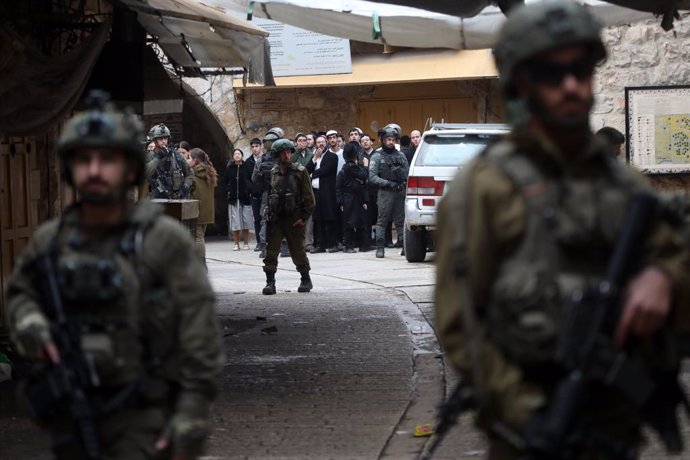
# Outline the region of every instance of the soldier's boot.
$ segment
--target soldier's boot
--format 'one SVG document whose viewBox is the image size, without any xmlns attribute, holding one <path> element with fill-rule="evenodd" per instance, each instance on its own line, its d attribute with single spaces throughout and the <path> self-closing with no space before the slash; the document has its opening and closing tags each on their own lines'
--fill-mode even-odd
<svg viewBox="0 0 690 460">
<path fill-rule="evenodd" d="M 304 272 L 301 272 L 301 277 L 300 284 L 298 288 L 298 292 L 302 293 L 306 292 L 310 292 L 313 287 L 313 285 L 308 271 Z"/>
<path fill-rule="evenodd" d="M 275 279 L 275 273 L 266 273 L 266 285 L 263 289 L 262 294 L 265 295 L 272 295 L 276 294 Z"/>
<path fill-rule="evenodd" d="M 384 258 L 385 254 L 385 240 L 383 239 L 377 239 L 376 244 L 377 244 L 376 257 L 377 258 Z"/>
</svg>

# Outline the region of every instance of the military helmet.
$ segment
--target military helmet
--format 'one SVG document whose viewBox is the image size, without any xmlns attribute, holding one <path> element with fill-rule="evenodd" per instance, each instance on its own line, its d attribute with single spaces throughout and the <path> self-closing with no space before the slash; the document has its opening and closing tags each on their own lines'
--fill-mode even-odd
<svg viewBox="0 0 690 460">
<path fill-rule="evenodd" d="M 398 124 L 392 123 L 390 123 L 383 128 L 385 129 L 390 128 L 394 129 L 397 133 L 397 137 L 399 138 L 401 136 L 402 132 L 401 128 Z"/>
<path fill-rule="evenodd" d="M 273 143 L 271 151 L 276 158 L 281 152 L 285 150 L 290 150 L 293 154 L 296 150 L 294 145 L 291 140 L 285 139 L 279 139 Z"/>
<path fill-rule="evenodd" d="M 66 182 L 71 185 L 73 184 L 71 174 L 68 165 L 68 161 L 75 149 L 83 147 L 104 147 L 123 150 L 128 159 L 134 160 L 137 174 L 135 180 L 138 185 L 144 180 L 145 161 L 141 141 L 143 137 L 143 125 L 130 108 L 123 112 L 115 110 L 112 104 L 108 102 L 109 96 L 106 92 L 98 90 L 91 90 L 84 101 L 89 111 L 76 116 L 67 123 L 57 143 L 57 151 L 63 163 L 63 172 Z"/>
<path fill-rule="evenodd" d="M 148 135 L 149 139 L 154 140 L 158 138 L 170 137 L 171 133 L 168 127 L 165 124 L 161 123 L 153 126 L 150 131 Z"/>
<path fill-rule="evenodd" d="M 593 53 L 592 58 L 596 63 L 606 58 L 606 50 L 600 36 L 601 24 L 585 7 L 573 1 L 559 0 L 545 0 L 538 3 L 516 7 L 508 15 L 508 19 L 501 30 L 493 51 L 494 58 L 500 74 L 500 83 L 505 95 L 510 96 L 515 70 L 521 64 L 540 54 L 571 45 L 582 43 L 590 45 Z"/>
<path fill-rule="evenodd" d="M 284 130 L 278 127 L 273 127 L 266 133 L 269 134 L 274 134 L 278 137 L 276 138 L 283 138 L 284 136 Z"/>
<path fill-rule="evenodd" d="M 390 125 L 387 125 L 387 126 L 383 128 L 378 131 L 378 135 L 379 139 L 383 139 L 385 137 L 394 137 L 396 140 L 400 138 L 400 134 L 398 129 L 396 129 Z"/>
</svg>

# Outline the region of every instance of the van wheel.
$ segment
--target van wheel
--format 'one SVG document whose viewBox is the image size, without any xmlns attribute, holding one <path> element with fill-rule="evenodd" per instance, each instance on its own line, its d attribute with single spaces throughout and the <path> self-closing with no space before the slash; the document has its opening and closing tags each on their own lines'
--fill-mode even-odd
<svg viewBox="0 0 690 460">
<path fill-rule="evenodd" d="M 404 241 L 405 257 L 408 262 L 423 262 L 426 256 L 426 230 L 412 231 L 406 228 L 404 230 Z"/>
</svg>

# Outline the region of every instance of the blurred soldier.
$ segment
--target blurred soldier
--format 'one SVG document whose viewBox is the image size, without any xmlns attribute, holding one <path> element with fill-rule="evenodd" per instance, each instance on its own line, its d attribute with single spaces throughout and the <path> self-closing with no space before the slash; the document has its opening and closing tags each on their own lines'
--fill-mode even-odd
<svg viewBox="0 0 690 460">
<path fill-rule="evenodd" d="M 399 131 L 390 125 L 378 132 L 381 143 L 381 147 L 371 157 L 369 168 L 369 181 L 379 187 L 377 199 L 378 212 L 376 228 L 376 257 L 382 259 L 385 255 L 385 230 L 391 221 L 395 223 L 398 239 L 402 240 L 404 225 L 404 207 L 407 177 L 409 166 L 404 155 L 396 149 L 395 144 L 399 137 Z"/>
<path fill-rule="evenodd" d="M 149 133 L 149 137 L 155 144 L 155 149 L 147 154 L 146 163 L 146 175 L 149 181 L 150 197 L 154 199 L 187 199 L 192 186 L 194 176 L 186 159 L 180 152 L 169 146 L 170 131 L 164 123 L 153 126 Z"/>
<path fill-rule="evenodd" d="M 308 172 L 303 166 L 291 162 L 291 158 L 295 150 L 293 143 L 286 139 L 281 139 L 272 144 L 271 154 L 277 159 L 277 163 L 271 170 L 270 190 L 268 198 L 267 247 L 264 267 L 267 283 L 263 290 L 263 295 L 271 295 L 276 293 L 275 276 L 281 241 L 285 238 L 294 264 L 301 275 L 301 281 L 297 292 L 309 292 L 313 286 L 309 275 L 310 267 L 304 246 L 305 226 L 314 209 L 314 197 Z"/>
<path fill-rule="evenodd" d="M 564 0 L 547 0 L 512 11 L 493 50 L 507 107 L 514 129 L 507 139 L 492 144 L 455 178 L 440 206 L 438 228 L 436 315 L 439 337 L 451 362 L 471 387 L 478 410 L 478 423 L 489 434 L 489 459 L 618 459 L 638 457 L 642 439 L 640 428 L 643 419 L 657 428 L 672 451 L 681 448 L 674 413 L 681 394 L 677 381 L 678 357 L 669 327 L 685 307 L 676 296 L 688 285 L 688 253 L 674 229 L 656 213 L 631 226 L 627 211 L 643 197 L 653 201 L 652 191 L 642 176 L 611 158 L 608 147 L 593 136 L 589 124 L 594 69 L 606 56 L 598 22 L 581 4 Z M 615 265 L 610 265 L 615 246 L 639 229 L 641 242 L 632 249 L 617 255 L 635 257 L 621 268 L 633 271 L 617 278 L 628 281 L 616 286 Z"/>
<path fill-rule="evenodd" d="M 41 226 L 22 254 L 7 288 L 7 323 L 20 353 L 41 363 L 24 388 L 30 414 L 53 435 L 53 451 L 58 459 L 193 459 L 200 455 L 208 427 L 209 405 L 217 393 L 221 361 L 220 335 L 214 308 L 214 294 L 190 236 L 177 222 L 163 215 L 160 208 L 147 200 L 134 204 L 125 199 L 128 188 L 143 183 L 145 166 L 139 143 L 142 136 L 141 125 L 133 114 L 115 112 L 101 92 L 91 92 L 90 110 L 68 122 L 57 146 L 64 169 L 64 179 L 78 191 L 78 201 L 58 218 Z"/>
</svg>

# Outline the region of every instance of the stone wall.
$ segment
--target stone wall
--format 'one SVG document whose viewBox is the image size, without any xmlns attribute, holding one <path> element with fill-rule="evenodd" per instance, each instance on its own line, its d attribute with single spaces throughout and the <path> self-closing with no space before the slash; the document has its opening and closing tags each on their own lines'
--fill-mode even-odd
<svg viewBox="0 0 690 460">
<path fill-rule="evenodd" d="M 625 133 L 625 87 L 644 86 L 673 86 L 690 84 L 690 15 L 685 14 L 681 20 L 676 20 L 674 30 L 667 32 L 660 27 L 660 20 L 653 20 L 628 26 L 606 28 L 602 35 L 610 56 L 597 72 L 595 83 L 596 102 L 592 118 L 592 125 L 595 130 L 605 126 L 611 126 Z M 690 192 L 690 177 L 686 175 L 650 175 L 652 182 L 658 189 Z"/>
</svg>

